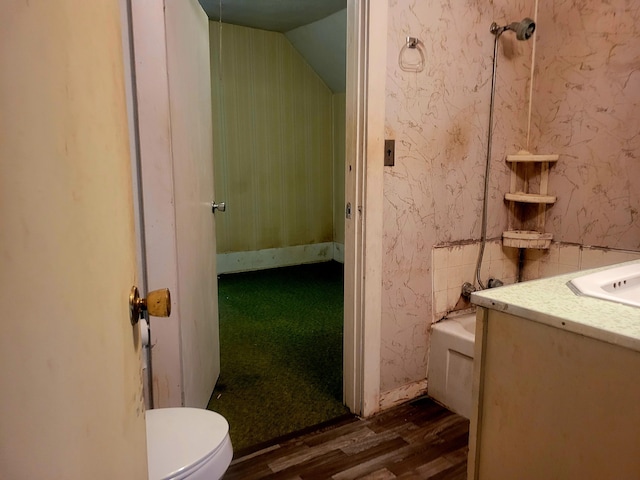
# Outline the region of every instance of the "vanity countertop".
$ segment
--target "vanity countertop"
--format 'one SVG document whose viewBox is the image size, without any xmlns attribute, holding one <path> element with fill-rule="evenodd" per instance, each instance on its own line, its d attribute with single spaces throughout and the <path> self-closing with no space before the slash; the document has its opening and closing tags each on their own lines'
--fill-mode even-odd
<svg viewBox="0 0 640 480">
<path fill-rule="evenodd" d="M 610 267 L 597 268 L 599 269 L 588 270 L 520 283 L 473 293 L 471 298 L 473 303 L 482 307 L 501 311 L 534 321 L 613 344 L 640 351 L 640 308 L 575 294 L 566 283 L 573 278 Z M 640 263 L 639 261 L 628 263 Z"/>
</svg>

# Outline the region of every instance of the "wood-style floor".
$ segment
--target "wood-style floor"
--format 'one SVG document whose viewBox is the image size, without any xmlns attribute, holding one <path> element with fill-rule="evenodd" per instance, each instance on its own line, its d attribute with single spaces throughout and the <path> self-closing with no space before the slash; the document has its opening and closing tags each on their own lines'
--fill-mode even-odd
<svg viewBox="0 0 640 480">
<path fill-rule="evenodd" d="M 251 453 L 239 452 L 240 457 L 233 460 L 223 480 L 280 479 L 368 479 L 372 480 L 401 479 L 422 479 L 441 480 L 466 479 L 469 421 L 445 409 L 426 397 L 391 409 L 365 420 L 354 416 L 342 419 L 333 424 L 286 439 L 282 439 Z"/>
</svg>

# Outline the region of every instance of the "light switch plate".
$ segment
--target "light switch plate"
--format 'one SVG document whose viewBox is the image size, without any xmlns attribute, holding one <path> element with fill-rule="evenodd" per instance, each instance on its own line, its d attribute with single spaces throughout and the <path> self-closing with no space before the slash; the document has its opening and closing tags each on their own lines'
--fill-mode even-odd
<svg viewBox="0 0 640 480">
<path fill-rule="evenodd" d="M 391 139 L 386 139 L 385 142 L 384 162 L 384 166 L 395 166 L 395 140 Z"/>
</svg>

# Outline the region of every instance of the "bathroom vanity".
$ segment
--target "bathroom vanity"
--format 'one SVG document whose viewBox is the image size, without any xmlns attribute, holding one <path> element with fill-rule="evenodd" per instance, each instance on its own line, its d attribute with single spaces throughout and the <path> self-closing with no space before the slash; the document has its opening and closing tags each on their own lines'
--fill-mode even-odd
<svg viewBox="0 0 640 480">
<path fill-rule="evenodd" d="M 472 302 L 478 306 L 476 332 L 473 398 L 470 432 L 468 479 L 640 479 L 640 308 L 577 294 L 566 284 L 571 279 L 606 268 L 587 272 L 578 272 L 479 292 L 472 295 Z"/>
</svg>

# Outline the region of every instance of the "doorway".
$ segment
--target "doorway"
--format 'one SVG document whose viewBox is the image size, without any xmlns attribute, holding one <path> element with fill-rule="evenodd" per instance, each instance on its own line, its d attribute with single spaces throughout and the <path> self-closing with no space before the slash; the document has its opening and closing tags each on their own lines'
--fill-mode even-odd
<svg viewBox="0 0 640 480">
<path fill-rule="evenodd" d="M 367 160 L 378 158 L 384 144 L 384 103 L 378 100 L 384 97 L 385 77 L 379 74 L 386 69 L 386 40 L 387 2 L 372 2 L 368 0 L 347 0 L 347 49 L 346 136 L 345 205 L 352 205 L 353 218 L 345 220 L 345 239 L 344 385 L 345 403 L 353 412 L 366 417 L 379 410 L 382 262 L 382 225 L 383 163 Z M 168 395 L 162 396 L 156 406 L 178 406 L 184 404 L 180 397 L 181 389 L 180 360 L 173 355 L 174 349 L 160 349 L 158 340 L 154 345 L 153 365 L 155 377 L 166 383 Z M 175 342 L 178 337 L 175 321 L 159 323 L 155 333 L 162 330 L 170 342 Z M 167 279 L 159 283 L 165 285 L 176 281 L 176 269 L 164 269 Z M 148 38 L 144 34 L 137 37 L 152 45 L 162 44 L 162 38 Z M 148 20 L 161 31 L 162 17 L 159 13 Z M 164 77 L 160 76 L 149 82 L 152 87 Z M 162 121 L 163 115 L 154 115 L 152 120 Z M 168 230 L 164 238 L 171 238 L 172 232 Z M 148 12 L 143 12 L 143 18 L 149 18 Z M 159 261 L 156 266 L 161 267 L 166 263 Z M 150 128 L 155 128 L 155 123 L 151 121 Z M 369 98 L 378 99 L 370 103 Z M 163 388 L 154 391 L 165 392 Z"/>
<path fill-rule="evenodd" d="M 227 202 L 227 212 L 216 214 L 220 303 L 221 376 L 209 406 L 229 418 L 235 415 L 227 409 L 236 384 L 247 382 L 257 389 L 261 363 L 270 363 L 273 359 L 246 363 L 230 349 L 242 348 L 232 340 L 246 325 L 232 322 L 242 308 L 247 325 L 252 322 L 251 310 L 271 311 L 287 305 L 291 324 L 283 330 L 295 336 L 300 318 L 312 325 L 312 314 L 299 315 L 302 306 L 295 302 L 314 291 L 318 298 L 310 303 L 320 305 L 322 300 L 333 299 L 333 311 L 324 317 L 338 317 L 338 336 L 322 331 L 318 340 L 333 338 L 334 343 L 325 347 L 338 362 L 338 390 L 328 404 L 312 406 L 299 395 L 287 396 L 283 389 L 269 390 L 275 385 L 263 384 L 264 397 L 284 393 L 282 403 L 298 401 L 315 415 L 303 415 L 317 423 L 347 412 L 342 405 L 342 386 L 344 215 L 345 102 L 343 65 L 342 91 L 334 92 L 293 46 L 286 34 L 224 23 L 211 22 L 211 50 L 216 200 Z M 282 333 L 280 345 L 265 347 L 261 354 L 289 350 L 291 371 L 306 363 L 311 367 L 307 376 L 321 383 L 335 383 L 335 372 L 315 368 L 310 348 L 305 348 L 308 362 L 296 362 L 295 340 Z M 290 421 L 296 406 L 290 403 L 283 419 L 272 421 L 274 436 L 287 432 L 281 429 L 288 424 L 294 429 L 310 426 L 308 420 Z M 346 41 L 346 9 L 342 10 L 342 18 L 330 18 L 320 22 L 339 22 L 343 28 L 343 57 Z M 239 305 L 233 302 L 243 296 L 236 285 L 244 285 L 254 293 Z M 237 379 L 228 378 L 239 362 L 246 366 Z M 242 340 L 260 331 L 262 324 L 257 322 Z M 238 408 L 256 392 L 248 392 L 238 399 Z M 236 420 L 230 422 L 237 431 L 250 430 Z M 244 346 L 244 357 L 251 357 L 254 345 Z M 262 409 L 271 397 L 253 405 L 253 410 Z M 240 448 L 257 439 L 253 434 L 250 440 L 240 439 Z M 267 336 L 264 332 L 252 341 L 259 344 Z M 284 385 L 289 372 L 282 371 L 280 383 Z M 266 413 L 272 414 L 279 408 L 273 407 Z M 230 361 L 236 358 L 225 370 L 225 361 Z M 298 395 L 306 382 L 301 380 Z M 321 395 L 311 395 L 317 400 Z"/>
</svg>

